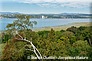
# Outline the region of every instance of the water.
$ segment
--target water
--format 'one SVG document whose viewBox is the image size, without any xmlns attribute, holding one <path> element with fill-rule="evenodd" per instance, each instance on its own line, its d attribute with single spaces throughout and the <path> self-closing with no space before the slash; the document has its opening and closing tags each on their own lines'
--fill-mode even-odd
<svg viewBox="0 0 92 61">
<path fill-rule="evenodd" d="M 47 27 L 52 26 L 65 25 L 69 24 L 69 23 L 82 22 L 90 22 L 90 19 L 30 19 L 30 21 L 37 21 L 37 25 L 34 25 L 34 29 L 35 28 Z M 2 18 L 4 19 L 0 19 L 0 30 L 5 30 L 6 29 L 6 25 L 12 23 L 14 23 L 12 22 L 16 19 L 12 19 Z"/>
</svg>

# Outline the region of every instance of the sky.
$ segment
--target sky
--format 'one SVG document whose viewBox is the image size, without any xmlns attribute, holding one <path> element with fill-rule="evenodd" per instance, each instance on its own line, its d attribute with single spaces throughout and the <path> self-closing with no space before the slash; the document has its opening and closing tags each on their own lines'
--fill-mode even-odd
<svg viewBox="0 0 92 61">
<path fill-rule="evenodd" d="M 0 12 L 16 12 L 28 14 L 53 14 L 68 13 L 88 13 L 89 14 L 90 13 L 90 9 L 92 1 L 90 0 L 0 0 Z"/>
</svg>

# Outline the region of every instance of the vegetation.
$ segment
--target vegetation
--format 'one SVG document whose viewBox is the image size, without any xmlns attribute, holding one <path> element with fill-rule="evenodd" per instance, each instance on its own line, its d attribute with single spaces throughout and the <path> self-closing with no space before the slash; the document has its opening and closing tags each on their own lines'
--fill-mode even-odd
<svg viewBox="0 0 92 61">
<path fill-rule="evenodd" d="M 43 57 L 46 56 L 46 57 L 53 56 L 60 57 L 58 56 L 65 57 L 71 56 L 74 57 L 79 56 L 88 57 L 89 60 L 92 60 L 92 34 L 91 29 L 92 31 L 92 26 L 86 27 L 82 26 L 78 28 L 77 28 L 73 26 L 67 29 L 68 30 L 55 31 L 52 29 L 49 31 L 37 31 L 39 32 L 32 31 L 30 27 L 28 27 L 32 25 L 26 24 L 29 23 L 29 17 L 24 15 L 22 17 L 18 16 L 18 20 L 17 20 L 10 25 L 11 24 L 7 25 L 7 29 L 8 28 L 4 33 L 1 34 L 3 35 L 1 39 L 0 40 L 2 40 L 2 43 L 5 43 L 5 45 L 2 56 L 1 60 L 4 61 L 25 61 L 29 60 L 26 58 L 29 56 L 35 56 L 35 54 L 31 51 L 27 51 L 26 48 L 31 48 L 31 46 L 27 43 L 23 41 L 15 39 L 20 37 L 16 36 L 18 35 L 13 35 L 15 34 L 10 31 L 17 29 L 20 35 L 24 38 L 26 37 L 26 39 L 32 41 L 34 45 L 35 45 L 42 55 Z M 28 59 L 31 60 L 31 59 L 32 58 Z M 24 46 L 27 45 L 29 46 Z M 28 19 L 28 22 L 27 21 Z"/>
</svg>

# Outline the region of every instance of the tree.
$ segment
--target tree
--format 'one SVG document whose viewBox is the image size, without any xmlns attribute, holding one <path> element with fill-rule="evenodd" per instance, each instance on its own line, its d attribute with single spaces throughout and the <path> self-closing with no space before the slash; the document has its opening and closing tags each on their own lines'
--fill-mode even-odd
<svg viewBox="0 0 92 61">
<path fill-rule="evenodd" d="M 61 35 L 61 38 L 59 39 L 63 39 L 65 42 L 65 40 L 70 42 L 71 44 L 75 42 L 76 40 L 76 38 L 73 32 L 67 31 L 65 33 L 64 31 Z"/>
<path fill-rule="evenodd" d="M 37 22 L 35 21 L 30 21 L 30 16 L 28 15 L 17 15 L 16 18 L 17 16 L 17 20 L 16 20 L 11 24 L 9 24 L 5 27 L 8 29 L 13 30 L 17 29 L 15 30 L 24 30 L 31 29 L 33 26 L 33 24 L 37 24 Z"/>
<path fill-rule="evenodd" d="M 14 38 L 14 40 L 11 40 L 14 43 L 11 45 L 11 42 L 9 42 L 9 45 L 7 44 L 4 50 L 3 50 L 6 51 L 6 54 L 4 52 L 3 59 L 7 60 L 8 59 L 9 61 L 12 61 L 12 59 L 14 60 L 14 59 L 16 60 L 20 58 L 20 54 L 17 59 L 17 56 L 13 54 L 16 52 L 15 50 L 19 48 L 19 49 L 22 49 L 22 48 L 20 48 L 20 47 L 23 47 L 24 48 L 21 44 L 19 47 L 16 47 L 16 44 L 15 43 L 18 43 L 20 40 L 21 42 L 26 42 L 27 45 L 29 44 L 30 45 L 32 46 L 32 51 L 31 48 L 30 49 L 26 49 L 35 53 L 35 54 L 37 56 L 38 59 L 42 58 L 40 53 L 37 48 L 33 45 L 31 36 L 27 36 L 29 32 L 30 33 L 29 30 L 31 31 L 30 29 L 31 29 L 31 27 L 33 27 L 33 24 L 38 24 L 35 21 L 30 21 L 30 16 L 27 15 L 17 15 L 17 20 L 14 21 L 12 24 L 9 24 L 7 25 L 8 30 L 10 30 L 12 31 L 15 30 L 15 32 L 13 32 L 14 35 L 13 35 L 14 37 L 13 38 Z M 7 55 L 8 56 L 8 58 L 5 55 L 8 54 L 9 51 L 9 56 Z M 30 37 L 31 41 L 27 40 Z M 14 55 L 15 58 L 13 59 L 12 55 Z M 7 47 L 7 45 L 10 47 Z M 18 31 L 20 31 L 19 33 Z M 28 48 L 29 46 L 27 46 Z M 11 54 L 10 52 L 12 52 Z M 28 37 L 26 38 L 26 37 Z M 27 44 L 27 43 L 29 43 Z M 8 49 L 6 50 L 6 49 Z M 23 55 L 23 53 L 22 54 Z M 18 41 L 18 42 L 17 42 Z M 18 50 L 19 51 L 19 50 Z M 13 51 L 13 52 L 12 51 Z M 22 56 L 21 56 L 22 57 Z M 5 57 L 5 58 L 4 58 Z M 9 59 L 8 59 L 9 58 Z"/>
<path fill-rule="evenodd" d="M 70 55 L 73 56 L 87 56 L 91 47 L 88 45 L 87 41 L 78 40 L 78 42 L 77 40 L 74 44 L 73 42 L 71 49 L 70 47 Z"/>
<path fill-rule="evenodd" d="M 6 43 L 5 47 L 4 47 L 2 59 L 4 61 L 18 61 L 16 60 L 20 59 L 22 59 L 20 58 L 24 56 L 25 48 L 26 47 L 24 47 L 26 43 L 24 42 L 14 42 L 14 39 L 10 39 L 12 40 L 8 40 L 8 43 Z"/>
<path fill-rule="evenodd" d="M 74 35 L 77 31 L 77 28 L 73 26 L 69 28 L 68 27 L 66 31 L 70 31 L 74 33 Z"/>
<path fill-rule="evenodd" d="M 52 28 L 48 35 L 48 39 L 52 40 L 50 41 L 55 41 L 56 37 L 55 39 L 55 32 Z"/>
</svg>

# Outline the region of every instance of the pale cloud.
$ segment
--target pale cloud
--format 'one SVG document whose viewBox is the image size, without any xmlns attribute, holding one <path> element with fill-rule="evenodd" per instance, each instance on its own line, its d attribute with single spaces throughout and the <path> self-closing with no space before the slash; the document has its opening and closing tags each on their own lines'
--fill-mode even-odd
<svg viewBox="0 0 92 61">
<path fill-rule="evenodd" d="M 42 7 L 59 7 L 57 6 L 65 7 L 69 7 L 78 8 L 89 7 L 90 5 L 91 2 L 92 4 L 92 0 L 11 0 L 13 1 L 17 1 L 18 2 L 31 4 L 34 3 Z"/>
<path fill-rule="evenodd" d="M 79 8 L 83 8 L 90 7 L 90 3 L 85 3 L 73 2 L 74 3 L 69 2 L 67 3 L 62 3 L 61 5 L 62 7 L 66 7 Z"/>
<path fill-rule="evenodd" d="M 56 0 L 56 2 L 90 2 L 88 3 L 92 2 L 92 0 Z"/>
<path fill-rule="evenodd" d="M 90 3 L 92 2 L 92 0 L 13 0 L 11 1 L 15 1 L 27 3 L 41 3 L 45 2 L 54 3 L 52 2 L 56 3 L 55 2 L 59 3 L 72 2 L 81 2 L 85 3 L 83 2 Z"/>
<path fill-rule="evenodd" d="M 54 3 L 39 3 L 36 5 L 43 7 L 51 7 L 55 8 L 60 7 L 60 4 Z"/>
</svg>

